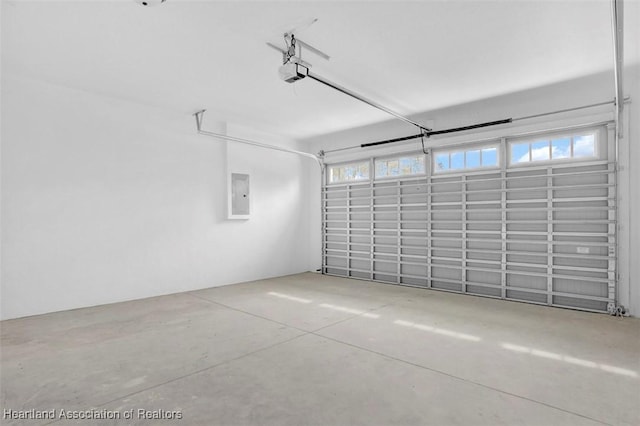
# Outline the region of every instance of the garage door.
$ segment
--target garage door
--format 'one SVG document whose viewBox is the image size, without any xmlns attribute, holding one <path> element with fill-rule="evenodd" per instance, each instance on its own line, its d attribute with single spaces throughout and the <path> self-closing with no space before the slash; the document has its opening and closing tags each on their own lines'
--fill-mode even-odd
<svg viewBox="0 0 640 426">
<path fill-rule="evenodd" d="M 602 127 L 504 139 L 488 143 L 433 149 L 427 156 L 420 152 L 327 165 L 323 191 L 323 273 L 333 275 L 592 311 L 605 312 L 614 304 L 616 287 L 616 214 L 615 163 L 611 161 L 607 127 Z"/>
</svg>

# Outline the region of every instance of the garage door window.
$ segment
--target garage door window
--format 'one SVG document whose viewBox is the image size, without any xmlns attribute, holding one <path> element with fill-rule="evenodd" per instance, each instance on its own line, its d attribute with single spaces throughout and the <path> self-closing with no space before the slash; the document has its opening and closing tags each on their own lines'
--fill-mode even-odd
<svg viewBox="0 0 640 426">
<path fill-rule="evenodd" d="M 498 166 L 498 145 L 491 145 L 462 150 L 439 150 L 435 151 L 433 156 L 434 160 L 434 172 L 438 173 L 450 171 L 459 171 L 464 170 Z"/>
<path fill-rule="evenodd" d="M 369 178 L 369 161 L 364 161 L 362 162 L 354 163 L 330 166 L 328 175 L 329 183 L 337 183 L 368 180 Z"/>
<path fill-rule="evenodd" d="M 533 140 L 517 141 L 511 142 L 509 146 L 510 152 L 510 160 L 511 164 L 520 164 L 538 162 L 562 160 L 575 159 L 592 159 L 597 157 L 596 142 L 596 132 L 560 136 L 555 138 L 542 138 Z"/>
<path fill-rule="evenodd" d="M 376 159 L 375 162 L 375 178 L 377 179 L 381 178 L 416 175 L 425 174 L 425 156 L 421 154 L 414 155 L 402 156 L 390 158 Z"/>
</svg>

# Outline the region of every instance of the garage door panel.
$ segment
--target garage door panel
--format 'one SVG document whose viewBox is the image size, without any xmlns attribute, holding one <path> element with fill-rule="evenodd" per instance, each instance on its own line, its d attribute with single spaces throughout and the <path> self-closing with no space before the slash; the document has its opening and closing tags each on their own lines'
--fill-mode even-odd
<svg viewBox="0 0 640 426">
<path fill-rule="evenodd" d="M 599 185 L 589 188 L 575 187 L 571 188 L 554 190 L 553 195 L 554 199 L 571 198 L 569 199 L 578 198 L 590 198 L 594 197 L 605 198 L 608 196 L 608 187 L 603 185 Z"/>
<path fill-rule="evenodd" d="M 397 266 L 396 261 L 373 261 L 373 269 L 374 273 L 387 273 L 396 274 L 398 270 Z"/>
<path fill-rule="evenodd" d="M 387 187 L 376 185 L 374 188 L 373 192 L 374 196 L 376 199 L 384 197 L 395 197 L 397 194 L 397 187 L 394 183 L 392 186 L 387 186 Z"/>
<path fill-rule="evenodd" d="M 362 252 L 367 253 L 370 251 L 370 247 L 369 245 L 357 244 L 350 244 L 349 247 L 349 251 L 354 252 Z"/>
<path fill-rule="evenodd" d="M 471 284 L 466 284 L 466 291 L 471 294 L 484 296 L 497 297 L 501 297 L 501 289 L 498 287 L 490 287 Z"/>
<path fill-rule="evenodd" d="M 512 300 L 530 302 L 534 303 L 547 304 L 547 295 L 542 293 L 537 293 L 519 290 L 513 289 L 506 289 L 506 298 Z"/>
<path fill-rule="evenodd" d="M 427 287 L 428 285 L 428 279 L 415 277 L 402 276 L 401 279 L 401 284 L 405 285 L 423 287 Z"/>
<path fill-rule="evenodd" d="M 553 231 L 561 233 L 574 233 L 579 235 L 587 233 L 588 234 L 607 234 L 608 228 L 608 224 L 579 223 L 557 223 L 553 225 Z"/>
<path fill-rule="evenodd" d="M 420 277 L 427 277 L 427 269 L 426 265 L 401 264 L 401 274 Z"/>
<path fill-rule="evenodd" d="M 608 276 L 608 272 L 606 270 L 602 271 L 598 271 L 592 270 L 595 268 L 583 268 L 588 270 L 578 269 L 575 267 L 555 267 L 551 269 L 553 274 L 557 275 L 566 276 L 570 276 L 575 277 L 601 279 L 606 280 Z"/>
<path fill-rule="evenodd" d="M 554 296 L 552 300 L 553 301 L 553 305 L 563 307 L 576 308 L 585 310 L 589 310 L 600 311 L 602 312 L 607 310 L 607 301 L 600 301 L 592 300 L 576 297 L 558 296 Z"/>
<path fill-rule="evenodd" d="M 407 247 L 402 247 L 401 250 L 401 254 L 404 255 L 414 255 L 426 257 L 428 252 L 428 248 Z"/>
<path fill-rule="evenodd" d="M 435 249 L 431 250 L 431 257 L 445 258 L 458 259 L 462 259 L 462 250 L 450 250 Z"/>
<path fill-rule="evenodd" d="M 608 209 L 605 207 L 580 207 L 579 211 L 577 208 L 562 210 L 557 210 L 553 212 L 553 220 L 565 220 L 569 221 L 576 220 L 578 221 L 583 220 L 589 220 L 593 221 L 597 220 L 606 221 L 608 220 Z"/>
<path fill-rule="evenodd" d="M 522 189 L 527 188 L 525 189 L 547 188 L 547 180 L 545 171 L 535 171 L 535 175 L 531 177 L 515 176 L 511 179 L 507 181 L 506 188 L 511 190 Z"/>
<path fill-rule="evenodd" d="M 433 222 L 442 221 L 454 220 L 461 221 L 462 219 L 462 211 L 435 211 L 431 213 L 431 219 Z"/>
<path fill-rule="evenodd" d="M 467 222 L 467 230 L 470 231 L 500 231 L 501 229 L 501 224 L 499 223 L 469 222 Z"/>
<path fill-rule="evenodd" d="M 375 228 L 379 230 L 394 230 L 398 228 L 398 226 L 397 221 L 376 221 L 375 224 Z M 367 223 L 367 227 L 369 226 Z"/>
<path fill-rule="evenodd" d="M 536 232 L 540 234 L 547 234 L 547 222 L 534 223 L 536 222 L 526 222 L 524 223 L 506 223 L 506 230 L 509 232 Z"/>
<path fill-rule="evenodd" d="M 543 255 L 539 255 L 517 254 L 507 254 L 506 257 L 507 262 L 518 263 L 522 263 L 540 265 L 547 266 L 548 260 L 546 253 Z"/>
<path fill-rule="evenodd" d="M 529 207 L 520 211 L 514 210 L 507 211 L 507 221 L 523 221 L 538 220 L 547 221 L 547 213 L 546 208 L 543 210 L 539 208 L 537 210 L 533 207 Z"/>
<path fill-rule="evenodd" d="M 461 222 L 448 223 L 450 222 L 432 222 L 431 225 L 431 229 L 436 230 L 461 230 L 462 226 Z"/>
<path fill-rule="evenodd" d="M 397 247 L 391 247 L 385 246 L 375 245 L 374 249 L 374 253 L 379 254 L 397 254 Z"/>
<path fill-rule="evenodd" d="M 424 223 L 426 223 L 428 219 L 428 215 L 426 212 L 416 211 L 418 212 L 411 211 L 407 212 L 403 211 L 402 213 L 401 211 L 401 220 L 405 220 L 420 221 Z"/>
<path fill-rule="evenodd" d="M 518 271 L 511 271 L 506 273 L 506 281 L 507 287 L 512 287 L 528 289 L 547 290 L 547 278 L 541 275 L 539 276 L 534 276 L 522 272 L 518 273 Z"/>
<path fill-rule="evenodd" d="M 481 209 L 483 210 L 477 209 L 479 210 L 466 210 L 466 219 L 470 221 L 501 221 L 501 210 L 491 210 Z"/>
<path fill-rule="evenodd" d="M 431 271 L 433 279 L 443 278 L 447 279 L 461 281 L 461 270 L 454 268 L 444 267 L 439 265 L 437 266 L 432 266 L 432 271 Z"/>
<path fill-rule="evenodd" d="M 402 204 L 424 204 L 425 202 L 425 196 L 421 194 L 412 194 L 410 195 L 405 195 L 401 196 L 400 200 Z"/>
<path fill-rule="evenodd" d="M 466 178 L 466 190 L 469 192 L 490 191 L 495 190 L 500 191 L 502 186 L 500 178 L 500 174 L 493 174 L 487 176 L 477 177 L 479 176 L 468 175 Z"/>
<path fill-rule="evenodd" d="M 553 241 L 555 241 L 559 244 L 567 244 L 579 242 L 588 245 L 594 245 L 591 243 L 596 243 L 596 245 L 600 245 L 605 244 L 609 241 L 607 235 L 595 235 L 589 234 L 585 235 L 575 234 L 574 235 L 568 234 L 570 235 L 555 234 L 553 237 Z"/>
<path fill-rule="evenodd" d="M 513 242 L 507 243 L 507 253 L 514 251 L 517 252 L 546 253 L 547 253 L 548 249 L 548 243 L 544 242 L 536 241 L 532 240 L 531 242 Z"/>
<path fill-rule="evenodd" d="M 467 281 L 470 282 L 481 283 L 486 284 L 501 285 L 501 273 L 497 272 L 489 272 L 485 271 L 469 270 L 467 273 Z"/>
<path fill-rule="evenodd" d="M 370 260 L 368 259 L 357 259 L 351 258 L 350 261 L 350 267 L 351 269 L 362 270 L 369 270 L 370 268 Z"/>
<path fill-rule="evenodd" d="M 446 281 L 437 279 L 433 279 L 431 287 L 435 289 L 445 290 L 449 291 L 460 292 L 462 291 L 462 284 L 456 280 Z"/>
<path fill-rule="evenodd" d="M 370 206 L 371 204 L 371 200 L 367 199 L 352 199 L 349 204 L 351 206 Z"/>
<path fill-rule="evenodd" d="M 431 244 L 435 248 L 462 248 L 462 240 L 458 238 L 459 239 L 450 239 L 453 237 L 448 237 L 440 238 L 434 237 Z"/>
<path fill-rule="evenodd" d="M 507 201 L 506 205 L 507 211 L 518 210 L 528 211 L 531 209 L 547 209 L 548 205 L 546 200 L 542 201 L 521 200 L 519 201 L 515 200 L 513 201 Z"/>
<path fill-rule="evenodd" d="M 502 243 L 501 241 L 491 242 L 493 241 L 479 241 L 476 240 L 472 241 L 467 241 L 466 244 L 467 250 L 472 250 L 476 252 L 487 250 L 497 251 L 501 251 Z"/>
<path fill-rule="evenodd" d="M 556 187 L 568 186 L 583 185 L 606 184 L 608 183 L 607 175 L 602 173 L 598 173 L 598 170 L 582 170 L 568 171 L 565 169 L 554 174 L 559 176 L 552 178 L 553 185 Z"/>
<path fill-rule="evenodd" d="M 506 195 L 508 201 L 536 200 L 544 199 L 545 201 L 547 198 L 547 193 L 546 189 L 542 190 L 518 190 L 508 191 Z"/>
<path fill-rule="evenodd" d="M 401 238 L 401 245 L 402 245 L 409 248 L 416 247 L 427 247 L 428 243 L 427 239 L 425 238 Z"/>
<path fill-rule="evenodd" d="M 478 202 L 483 201 L 481 202 L 492 201 L 497 201 L 501 200 L 501 190 L 493 190 L 495 191 L 476 193 L 467 193 L 466 201 L 471 202 Z"/>
<path fill-rule="evenodd" d="M 379 245 L 397 245 L 397 237 L 395 236 L 390 237 L 384 236 L 374 236 L 374 244 Z"/>
<path fill-rule="evenodd" d="M 424 195 L 425 196 L 428 191 L 428 186 L 425 181 L 420 183 L 410 182 L 400 182 L 400 191 L 401 195 L 423 194 L 421 199 L 424 203 L 425 199 Z"/>
<path fill-rule="evenodd" d="M 479 271 L 488 272 L 491 270 L 501 271 L 502 267 L 502 261 L 471 261 L 467 259 L 466 266 L 467 272 L 475 270 Z"/>
<path fill-rule="evenodd" d="M 566 164 L 517 168 L 494 172 L 483 170 L 406 179 L 396 178 L 377 182 L 327 186 L 323 189 L 324 273 L 369 279 L 396 284 L 410 285 L 578 309 L 605 311 L 612 300 L 615 283 L 615 168 L 604 160 L 583 165 Z"/>
<path fill-rule="evenodd" d="M 326 274 L 334 275 L 339 276 L 348 276 L 348 271 L 345 269 L 335 268 L 331 266 L 327 265 L 326 266 Z"/>
<path fill-rule="evenodd" d="M 391 283 L 396 283 L 397 281 L 397 276 L 394 274 L 388 274 L 374 273 L 373 276 L 373 280 L 376 281 Z"/>
<path fill-rule="evenodd" d="M 496 261 L 500 262 L 503 255 L 499 252 L 499 248 L 490 252 L 491 249 L 475 250 L 467 250 L 466 254 L 469 261 L 476 260 L 485 260 Z"/>
<path fill-rule="evenodd" d="M 472 231 L 466 230 L 466 237 L 467 242 L 478 242 L 482 244 L 486 242 L 491 243 L 492 241 L 501 240 L 501 232 L 479 231 Z"/>
<path fill-rule="evenodd" d="M 603 196 L 603 199 L 579 200 L 568 201 L 566 200 L 552 200 L 552 207 L 558 209 L 574 209 L 587 210 L 591 208 L 597 208 L 604 209 L 608 210 L 608 201 Z"/>
<path fill-rule="evenodd" d="M 432 194 L 431 197 L 432 203 L 436 204 L 439 203 L 460 203 L 462 199 L 462 198 L 461 194 L 457 194 L 453 193 L 455 194 Z"/>
<path fill-rule="evenodd" d="M 587 256 L 575 257 L 563 257 L 559 255 L 555 255 L 553 259 L 553 266 L 576 267 L 587 267 L 599 269 L 605 271 L 607 270 L 608 266 L 609 259 L 603 259 L 599 257 L 593 256 L 590 260 Z"/>
<path fill-rule="evenodd" d="M 425 221 L 418 221 L 414 222 L 402 222 L 399 227 L 403 230 L 426 230 L 427 228 L 427 222 Z"/>
<path fill-rule="evenodd" d="M 347 267 L 348 260 L 347 258 L 332 256 L 327 256 L 327 265 L 330 267 L 336 267 L 344 269 L 348 268 Z"/>
<path fill-rule="evenodd" d="M 351 242 L 351 243 L 360 244 L 370 244 L 370 236 L 360 235 L 356 234 L 352 234 L 350 238 Z"/>
<path fill-rule="evenodd" d="M 607 296 L 608 286 L 606 282 L 588 281 L 576 279 L 553 278 L 553 292 L 573 294 L 577 296 L 583 295 L 606 298 Z"/>
<path fill-rule="evenodd" d="M 340 243 L 336 243 L 330 242 L 325 244 L 327 249 L 330 250 L 337 250 L 346 251 L 348 247 L 348 246 L 345 242 L 344 244 Z"/>
<path fill-rule="evenodd" d="M 370 259 L 370 253 L 366 252 L 357 252 L 351 251 L 350 254 L 351 259 L 363 259 L 367 260 L 368 263 Z"/>
</svg>

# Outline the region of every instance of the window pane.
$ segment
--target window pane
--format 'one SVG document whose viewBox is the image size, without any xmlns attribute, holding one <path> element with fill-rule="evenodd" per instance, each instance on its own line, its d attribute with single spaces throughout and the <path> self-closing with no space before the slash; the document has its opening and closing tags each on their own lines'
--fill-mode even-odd
<svg viewBox="0 0 640 426">
<path fill-rule="evenodd" d="M 556 159 L 569 158 L 571 155 L 570 150 L 570 138 L 564 138 L 552 140 L 552 159 Z"/>
<path fill-rule="evenodd" d="M 368 179 L 369 175 L 369 165 L 368 163 L 364 163 L 360 165 L 357 168 L 356 178 L 357 180 Z"/>
<path fill-rule="evenodd" d="M 375 176 L 378 177 L 386 177 L 388 172 L 387 165 L 387 161 L 383 160 L 376 160 L 376 165 Z"/>
<path fill-rule="evenodd" d="M 424 156 L 420 155 L 419 156 L 412 158 L 411 165 L 411 173 L 414 174 L 420 174 L 425 173 L 425 165 Z"/>
<path fill-rule="evenodd" d="M 538 141 L 531 144 L 531 157 L 532 161 L 540 161 L 549 160 L 549 141 Z"/>
<path fill-rule="evenodd" d="M 480 150 L 474 150 L 470 151 L 466 151 L 465 155 L 466 159 L 466 168 L 475 168 L 480 167 Z"/>
<path fill-rule="evenodd" d="M 573 157 L 595 157 L 595 139 L 593 134 L 591 135 L 579 136 L 574 138 L 573 143 Z"/>
<path fill-rule="evenodd" d="M 404 157 L 399 160 L 400 162 L 400 174 L 403 175 L 407 175 L 411 174 L 411 171 L 412 159 L 408 157 Z"/>
<path fill-rule="evenodd" d="M 495 148 L 488 148 L 482 150 L 482 159 L 481 164 L 483 167 L 492 166 L 497 166 L 497 149 Z"/>
<path fill-rule="evenodd" d="M 511 144 L 511 162 L 514 163 L 529 162 L 529 143 L 519 143 L 517 144 Z"/>
<path fill-rule="evenodd" d="M 369 177 L 369 166 L 368 162 L 363 162 L 363 163 L 338 166 L 329 166 L 329 183 L 337 183 L 358 180 L 367 180 Z"/>
<path fill-rule="evenodd" d="M 345 169 L 344 173 L 346 181 L 347 180 L 353 180 L 355 177 L 356 172 L 356 168 L 353 166 L 346 166 Z"/>
<path fill-rule="evenodd" d="M 450 167 L 449 162 L 449 154 L 447 153 L 439 153 L 441 154 L 436 154 L 435 159 L 435 167 L 436 171 L 440 171 L 449 170 Z"/>
<path fill-rule="evenodd" d="M 451 154 L 451 169 L 460 169 L 464 168 L 464 153 L 462 152 L 454 152 L 452 153 Z"/>
<path fill-rule="evenodd" d="M 398 176 L 406 176 L 416 174 L 425 173 L 424 158 L 425 158 L 423 154 L 418 155 L 387 159 L 376 159 L 375 162 L 376 178 L 380 178 Z"/>
<path fill-rule="evenodd" d="M 398 176 L 400 173 L 399 165 L 399 161 L 396 159 L 397 160 L 392 160 L 388 161 L 387 165 L 388 167 L 388 175 L 391 176 Z"/>
<path fill-rule="evenodd" d="M 336 167 L 331 167 L 330 172 L 330 182 L 339 182 L 343 180 L 342 173 L 342 168 Z"/>
</svg>

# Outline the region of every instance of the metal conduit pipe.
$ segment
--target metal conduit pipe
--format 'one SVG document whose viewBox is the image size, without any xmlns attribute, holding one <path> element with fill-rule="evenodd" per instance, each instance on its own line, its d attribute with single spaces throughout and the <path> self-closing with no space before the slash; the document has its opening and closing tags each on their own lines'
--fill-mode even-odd
<svg viewBox="0 0 640 426">
<path fill-rule="evenodd" d="M 313 154 L 305 152 L 277 146 L 251 140 L 240 138 L 218 133 L 202 130 L 202 123 L 204 112 L 207 110 L 201 110 L 194 114 L 196 120 L 197 130 L 198 134 L 235 142 L 256 146 L 263 148 L 296 154 L 316 160 L 321 167 L 323 165 L 321 159 L 317 156 Z"/>
</svg>

